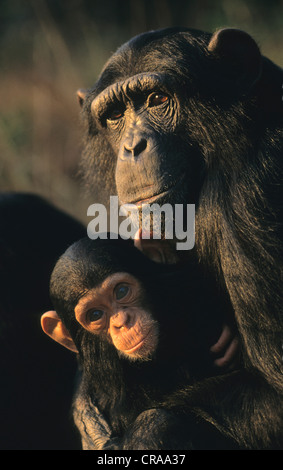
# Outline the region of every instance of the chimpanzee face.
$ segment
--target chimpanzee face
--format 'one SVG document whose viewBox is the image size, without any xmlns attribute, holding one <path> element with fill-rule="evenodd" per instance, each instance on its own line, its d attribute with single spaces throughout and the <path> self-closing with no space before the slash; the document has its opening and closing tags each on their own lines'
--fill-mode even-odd
<svg viewBox="0 0 283 470">
<path fill-rule="evenodd" d="M 75 308 L 75 317 L 82 327 L 95 335 L 100 335 L 115 346 L 119 353 L 131 360 L 141 359 L 146 360 L 153 354 L 156 349 L 158 341 L 158 323 L 154 321 L 145 301 L 145 294 L 139 281 L 133 276 L 127 273 L 116 273 L 109 276 L 99 285 L 85 293 L 80 299 Z"/>
<path fill-rule="evenodd" d="M 158 73 L 141 73 L 109 86 L 94 99 L 91 105 L 91 110 L 94 121 L 103 133 L 117 156 L 115 176 L 116 185 L 119 198 L 122 203 L 133 203 L 140 205 L 145 201 L 150 202 L 164 200 L 172 193 L 179 193 L 185 179 L 188 175 L 188 169 L 194 159 L 192 151 L 189 161 L 187 157 L 188 144 L 184 137 L 184 124 L 180 114 L 180 103 L 178 94 L 170 76 Z M 174 159 L 167 157 L 174 154 Z"/>
<path fill-rule="evenodd" d="M 129 273 L 118 272 L 108 276 L 93 288 L 84 288 L 74 309 L 73 314 L 79 327 L 113 345 L 119 354 L 130 360 L 149 360 L 155 352 L 158 344 L 158 337 L 159 331 L 158 322 L 153 318 L 146 294 L 139 280 Z M 66 312 L 60 311 L 58 316 L 57 311 L 51 311 L 44 314 L 41 321 L 43 330 L 56 341 L 74 352 L 78 351 L 72 336 L 60 318 L 66 316 Z"/>
</svg>

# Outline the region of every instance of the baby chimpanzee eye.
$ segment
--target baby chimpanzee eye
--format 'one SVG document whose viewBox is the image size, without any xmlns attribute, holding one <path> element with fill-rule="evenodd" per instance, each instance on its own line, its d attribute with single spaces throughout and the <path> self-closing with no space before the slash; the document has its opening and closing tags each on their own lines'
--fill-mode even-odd
<svg viewBox="0 0 283 470">
<path fill-rule="evenodd" d="M 102 317 L 104 314 L 105 313 L 101 310 L 97 310 L 93 309 L 94 310 L 89 310 L 87 313 L 87 320 L 90 322 L 95 322 L 102 318 Z"/>
<path fill-rule="evenodd" d="M 115 288 L 115 292 L 116 300 L 120 300 L 124 298 L 128 293 L 129 291 L 129 287 L 125 285 L 119 285 Z"/>
</svg>

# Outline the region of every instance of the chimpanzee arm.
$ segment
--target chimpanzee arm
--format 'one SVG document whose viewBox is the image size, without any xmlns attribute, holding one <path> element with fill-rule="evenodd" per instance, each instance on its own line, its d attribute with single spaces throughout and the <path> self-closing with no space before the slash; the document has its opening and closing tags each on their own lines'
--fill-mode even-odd
<svg viewBox="0 0 283 470">
<path fill-rule="evenodd" d="M 140 414 L 126 433 L 123 439 L 123 447 L 119 448 L 126 450 L 227 450 L 239 450 L 238 446 L 233 440 L 219 432 L 215 426 L 205 420 L 197 413 L 187 410 L 187 412 L 169 410 L 162 408 L 153 409 L 147 410 Z"/>
<path fill-rule="evenodd" d="M 83 450 L 135 450 L 186 449 L 193 449 L 188 437 L 190 434 L 186 426 L 174 413 L 161 409 L 151 409 L 144 412 L 139 415 L 133 424 L 129 427 L 124 436 L 119 438 L 112 435 L 111 429 L 98 408 L 86 397 L 79 395 L 75 399 L 73 411 L 74 420 L 82 439 L 82 444 Z"/>
<path fill-rule="evenodd" d="M 178 415 L 160 408 L 147 410 L 140 414 L 126 433 L 123 440 L 123 450 L 192 450 L 193 448 L 191 440 L 191 435 L 187 426 L 189 420 L 180 418 Z"/>
<path fill-rule="evenodd" d="M 114 436 L 112 431 L 109 425 L 100 411 L 88 398 L 82 395 L 78 395 L 74 403 L 74 419 L 81 436 L 83 450 L 209 450 L 213 449 L 228 450 L 238 449 L 238 446 L 228 438 L 221 434 L 214 426 L 202 419 L 196 414 L 188 412 L 183 413 L 160 408 L 150 409 L 142 412 L 130 426 L 122 437 Z"/>
</svg>

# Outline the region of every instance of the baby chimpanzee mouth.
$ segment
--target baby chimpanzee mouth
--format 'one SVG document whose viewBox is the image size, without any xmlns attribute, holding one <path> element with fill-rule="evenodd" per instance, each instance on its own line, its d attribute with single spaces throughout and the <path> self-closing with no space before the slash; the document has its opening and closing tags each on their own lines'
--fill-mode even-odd
<svg viewBox="0 0 283 470">
<path fill-rule="evenodd" d="M 120 350 L 121 353 L 125 355 L 129 359 L 134 359 L 132 360 L 140 359 L 144 361 L 149 359 L 155 351 L 157 347 L 158 341 L 158 335 L 159 331 L 157 323 L 153 323 L 148 331 L 144 335 L 132 348 Z"/>
<path fill-rule="evenodd" d="M 131 354 L 135 352 L 141 348 L 143 346 L 148 335 L 145 337 L 138 343 L 133 347 L 132 348 L 123 350 L 123 352 L 127 354 Z"/>
</svg>

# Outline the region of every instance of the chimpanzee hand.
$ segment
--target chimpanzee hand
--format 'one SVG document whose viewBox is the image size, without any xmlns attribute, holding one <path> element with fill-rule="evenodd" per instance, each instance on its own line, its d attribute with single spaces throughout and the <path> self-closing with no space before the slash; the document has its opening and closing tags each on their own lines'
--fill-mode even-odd
<svg viewBox="0 0 283 470">
<path fill-rule="evenodd" d="M 134 423 L 129 428 L 124 437 L 120 438 L 112 436 L 111 429 L 98 408 L 89 398 L 83 394 L 78 393 L 74 402 L 73 417 L 82 439 L 82 446 L 83 450 L 119 450 L 123 449 L 128 450 L 133 449 L 137 450 L 146 449 L 163 449 L 167 448 L 166 438 L 170 438 L 170 443 L 174 442 L 174 449 L 190 448 L 190 440 L 185 437 L 185 443 L 186 447 L 180 447 L 180 442 L 184 443 L 184 434 L 183 429 L 179 420 L 175 415 L 170 413 L 165 410 L 157 409 L 147 410 L 139 415 Z"/>
<path fill-rule="evenodd" d="M 73 415 L 75 423 L 80 433 L 82 440 L 82 446 L 83 450 L 103 450 L 111 440 L 111 430 L 108 424 L 99 410 L 91 401 L 89 397 L 86 397 L 82 394 L 78 393 L 73 406 Z M 117 449 L 113 441 L 113 447 L 107 447 L 113 449 Z"/>
<path fill-rule="evenodd" d="M 191 449 L 190 440 L 183 431 L 183 427 L 178 419 L 175 415 L 164 410 L 158 409 L 147 410 L 139 415 L 134 423 L 129 428 L 127 432 L 123 438 L 112 437 L 110 429 L 99 409 L 94 405 L 88 397 L 78 394 L 74 404 L 74 417 L 75 423 L 81 435 L 83 450 L 139 450 L 150 449 L 154 450 L 171 448 L 174 441 L 174 449 Z M 165 440 L 169 438 L 170 446 Z"/>
<path fill-rule="evenodd" d="M 135 236 L 134 242 L 135 246 L 149 258 L 156 262 L 166 264 L 181 264 L 185 263 L 187 258 L 186 254 L 182 253 L 182 257 L 176 250 L 175 244 L 168 240 L 156 240 L 151 237 L 147 239 L 143 239 L 141 230 L 138 230 Z M 236 367 L 239 357 L 239 338 L 235 329 L 224 323 L 221 335 L 215 344 L 210 348 L 210 352 L 216 357 L 213 363 L 215 367 L 230 370 L 234 369 Z"/>
<path fill-rule="evenodd" d="M 210 352 L 216 357 L 214 361 L 214 365 L 219 368 L 226 368 L 227 370 L 231 370 L 235 368 L 237 364 L 239 357 L 239 351 L 240 347 L 239 338 L 237 334 L 234 329 L 227 324 L 224 324 L 223 327 L 222 332 L 217 342 L 210 348 Z"/>
</svg>

